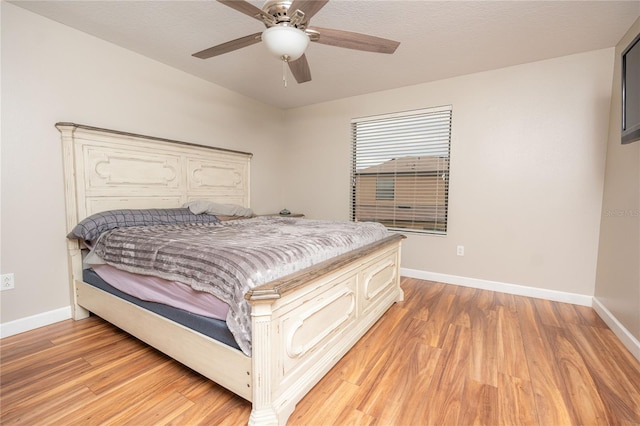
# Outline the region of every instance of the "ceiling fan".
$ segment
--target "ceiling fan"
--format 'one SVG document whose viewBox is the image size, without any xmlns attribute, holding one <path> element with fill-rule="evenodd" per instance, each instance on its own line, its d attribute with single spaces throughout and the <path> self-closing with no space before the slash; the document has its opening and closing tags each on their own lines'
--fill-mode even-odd
<svg viewBox="0 0 640 426">
<path fill-rule="evenodd" d="M 292 74 L 298 83 L 303 83 L 311 80 L 310 69 L 304 52 L 311 41 L 327 45 L 365 51 L 390 54 L 395 52 L 400 43 L 395 41 L 378 37 L 347 31 L 309 26 L 310 20 L 314 15 L 324 7 L 329 0 L 267 0 L 262 10 L 245 0 L 217 0 L 221 3 L 264 23 L 266 30 L 249 35 L 203 50 L 192 55 L 197 58 L 206 59 L 249 46 L 262 41 L 271 53 L 288 64 Z"/>
</svg>

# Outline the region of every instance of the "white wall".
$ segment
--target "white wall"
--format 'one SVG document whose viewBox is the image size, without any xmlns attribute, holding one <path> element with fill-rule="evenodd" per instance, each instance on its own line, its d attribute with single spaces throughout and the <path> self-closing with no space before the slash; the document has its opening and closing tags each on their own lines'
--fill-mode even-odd
<svg viewBox="0 0 640 426">
<path fill-rule="evenodd" d="M 66 307 L 70 304 L 64 234 L 66 236 L 60 135 L 53 124 L 63 121 L 252 152 L 252 205 L 257 212 L 279 211 L 283 203 L 279 185 L 282 155 L 277 135 L 282 123 L 282 112 L 98 39 L 36 15 L 2 1 L 2 44 L 1 215 L 1 273 L 15 273 L 15 289 L 1 292 L 1 324 Z"/>
<path fill-rule="evenodd" d="M 287 208 L 318 218 L 349 219 L 350 120 L 356 117 L 449 104 L 453 104 L 453 123 L 448 236 L 409 235 L 403 246 L 402 266 L 409 269 L 592 296 L 594 288 L 614 52 L 612 48 L 346 99 L 287 111 L 286 124 L 291 134 L 304 135 L 288 142 L 287 157 L 288 172 L 286 202 Z M 465 245 L 465 257 L 456 256 L 456 245 Z"/>
<path fill-rule="evenodd" d="M 623 51 L 640 32 L 640 19 L 638 19 L 616 47 L 616 57 L 612 96 L 604 191 L 595 294 L 598 303 L 612 315 L 629 333 L 628 337 L 618 334 L 624 341 L 635 340 L 629 347 L 635 346 L 634 353 L 640 361 L 640 195 L 640 141 L 625 145 L 621 145 L 621 63 L 618 59 Z M 608 324 L 616 331 L 616 324 Z"/>
<path fill-rule="evenodd" d="M 65 228 L 60 143 L 54 122 L 66 121 L 253 152 L 252 169 L 252 206 L 259 212 L 276 211 L 283 207 L 317 218 L 344 219 L 349 218 L 350 120 L 355 117 L 448 104 L 453 104 L 453 128 L 449 230 L 447 237 L 410 235 L 403 248 L 403 268 L 513 284 L 582 295 L 593 295 L 601 208 L 614 49 L 601 50 L 285 111 L 276 110 L 138 55 L 2 2 L 2 78 L 1 273 L 15 272 L 16 290 L 1 292 L 1 324 L 69 306 L 64 234 Z M 281 143 L 276 137 L 284 124 L 298 137 Z M 466 245 L 465 257 L 454 255 L 457 244 Z"/>
</svg>

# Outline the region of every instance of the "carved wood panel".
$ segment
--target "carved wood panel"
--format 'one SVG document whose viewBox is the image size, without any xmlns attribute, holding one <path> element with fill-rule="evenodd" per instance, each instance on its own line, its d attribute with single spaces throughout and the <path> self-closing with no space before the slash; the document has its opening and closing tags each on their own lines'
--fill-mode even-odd
<svg viewBox="0 0 640 426">
<path fill-rule="evenodd" d="M 85 171 L 85 176 L 88 194 L 99 191 L 137 191 L 158 188 L 165 191 L 169 189 L 177 189 L 181 186 L 182 164 L 180 156 L 167 154 L 156 154 L 135 150 L 110 152 L 109 147 L 97 147 L 85 146 L 83 152 L 85 159 L 85 164 L 89 166 Z"/>
<path fill-rule="evenodd" d="M 251 154 L 177 142 L 173 141 L 60 122 L 57 127 L 62 132 L 65 157 L 65 168 L 68 211 L 68 227 L 72 227 L 86 216 L 105 210 L 127 208 L 172 208 L 179 207 L 188 201 L 202 199 L 250 207 L 250 195 L 249 171 Z"/>
</svg>

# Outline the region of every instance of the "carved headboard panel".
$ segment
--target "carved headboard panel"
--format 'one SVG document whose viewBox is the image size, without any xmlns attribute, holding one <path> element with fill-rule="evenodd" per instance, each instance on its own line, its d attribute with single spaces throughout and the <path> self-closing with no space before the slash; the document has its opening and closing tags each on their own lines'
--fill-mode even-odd
<svg viewBox="0 0 640 426">
<path fill-rule="evenodd" d="M 203 146 L 68 123 L 59 123 L 55 125 L 62 135 L 64 162 L 66 206 L 67 210 L 67 231 L 71 230 L 80 220 L 94 213 L 111 209 L 130 208 L 168 208 L 179 207 L 188 200 L 204 199 L 250 207 L 249 184 L 249 170 L 251 154 Z"/>
</svg>

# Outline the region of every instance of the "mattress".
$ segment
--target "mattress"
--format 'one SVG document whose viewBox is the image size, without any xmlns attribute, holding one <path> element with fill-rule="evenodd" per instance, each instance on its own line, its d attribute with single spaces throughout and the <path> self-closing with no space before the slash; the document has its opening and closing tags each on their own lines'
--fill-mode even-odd
<svg viewBox="0 0 640 426">
<path fill-rule="evenodd" d="M 127 294 L 110 285 L 104 280 L 92 269 L 85 269 L 83 272 L 83 281 L 93 286 L 136 305 L 155 313 L 220 342 L 236 349 L 240 349 L 233 335 L 229 330 L 225 321 L 218 319 L 192 313 L 185 310 L 166 305 L 161 303 L 146 301 Z"/>
<path fill-rule="evenodd" d="M 230 306 L 211 293 L 196 290 L 186 284 L 175 281 L 170 281 L 156 276 L 136 274 L 121 270 L 106 264 L 92 265 L 92 269 L 106 282 L 120 291 L 145 301 L 160 303 L 187 311 L 195 314 L 218 319 L 225 321 Z"/>
</svg>

